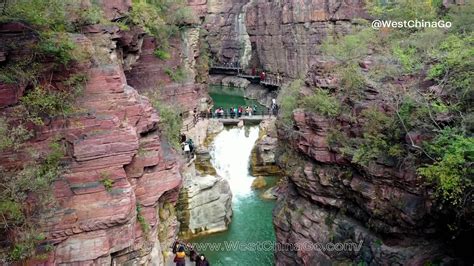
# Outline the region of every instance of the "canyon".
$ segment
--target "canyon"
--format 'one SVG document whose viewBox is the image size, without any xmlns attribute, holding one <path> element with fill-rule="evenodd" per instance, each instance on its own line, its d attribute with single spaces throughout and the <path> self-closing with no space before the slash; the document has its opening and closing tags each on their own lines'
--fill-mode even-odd
<svg viewBox="0 0 474 266">
<path fill-rule="evenodd" d="M 254 99 L 270 109 L 272 98 L 284 102 L 281 92 L 297 80 L 301 81 L 296 94 L 304 96 L 315 94 L 316 88 L 333 92 L 342 86 L 340 78 L 330 72 L 336 63 L 323 54 L 323 42 L 329 37 L 340 37 L 351 33 L 361 20 L 371 18 L 362 0 L 345 1 L 339 0 L 187 0 L 186 5 L 192 13 L 192 19 L 180 25 L 179 34 L 169 38 L 169 58 L 165 60 L 155 55 L 162 41 L 146 33 L 142 27 L 134 26 L 125 29 L 113 24 L 99 23 L 82 27 L 79 33 L 69 33 L 69 37 L 91 57 L 85 61 L 57 70 L 47 58 L 39 62 L 44 66 L 39 83 L 57 86 L 79 72 L 87 77 L 84 89 L 74 103 L 74 115 L 49 118 L 41 125 L 28 124 L 35 133 L 19 150 L 0 150 L 0 168 L 7 173 L 15 173 L 26 162 L 36 162 L 51 152 L 51 143 L 57 142 L 66 148 L 62 161 L 66 170 L 51 185 L 55 201 L 45 217 L 38 221 L 50 250 L 45 257 L 25 259 L 25 265 L 165 265 L 170 262 L 171 248 L 177 239 L 207 235 L 228 230 L 234 216 L 232 183 L 218 174 L 211 164 L 211 144 L 221 132 L 229 133 L 217 120 L 193 120 L 193 111 L 206 112 L 210 106 L 209 83 L 236 86 L 244 97 Z M 363 167 L 352 160 L 331 138 L 335 126 L 350 139 L 362 138 L 365 122 L 362 112 L 373 105 L 392 117 L 396 112 L 385 103 L 386 95 L 367 85 L 358 100 L 342 99 L 352 104 L 351 117 L 340 114 L 332 118 L 297 107 L 291 113 L 292 127 L 285 126 L 281 116 L 265 119 L 259 126 L 259 135 L 251 152 L 249 165 L 252 176 L 283 176 L 278 184 L 267 191 L 269 198 L 277 198 L 272 221 L 277 245 L 294 246 L 315 243 L 325 246 L 336 243 L 361 243 L 360 248 L 342 252 L 322 249 L 274 250 L 275 265 L 315 265 L 338 264 L 385 265 L 424 265 L 433 262 L 443 265 L 463 265 L 465 258 L 459 258 L 445 238 L 443 225 L 444 213 L 436 199 L 433 185 L 420 177 L 415 162 L 396 163 L 379 157 Z M 39 41 L 38 37 L 26 22 L 0 23 L 0 66 L 17 61 L 34 52 L 26 48 Z M 152 96 L 172 107 L 183 121 L 181 132 L 196 143 L 196 157 L 188 158 L 165 137 L 163 115 L 153 107 Z M 207 74 L 212 65 L 239 62 L 247 74 L 253 69 L 283 78 L 281 87 L 276 90 L 253 84 L 242 78 Z M 16 108 L 31 89 L 31 84 L 0 82 L 0 114 L 14 124 Z M 128 16 L 135 3 L 130 0 L 101 0 L 97 3 L 108 21 L 117 21 Z M 408 132 L 403 145 L 420 144 L 425 136 L 418 132 Z M 359 61 L 357 71 L 368 72 L 374 64 L 372 56 Z M 411 80 L 398 79 L 395 86 L 408 87 Z M 170 72 L 183 71 L 185 77 L 177 81 Z M 443 1 L 444 6 L 464 4 L 464 1 Z M 201 63 L 206 56 L 209 61 L 203 71 Z M 28 195 L 27 202 L 35 202 L 35 195 Z M 10 244 L 1 238 L 2 247 Z M 91 6 L 92 2 L 82 1 L 85 6 Z"/>
</svg>

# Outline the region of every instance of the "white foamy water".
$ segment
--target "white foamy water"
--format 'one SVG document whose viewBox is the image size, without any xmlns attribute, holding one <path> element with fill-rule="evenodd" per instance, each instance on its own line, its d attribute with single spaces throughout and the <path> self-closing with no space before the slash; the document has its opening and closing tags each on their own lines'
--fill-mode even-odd
<svg viewBox="0 0 474 266">
<path fill-rule="evenodd" d="M 244 197 L 248 196 L 252 193 L 251 186 L 254 177 L 251 176 L 249 172 L 249 164 L 251 151 L 259 135 L 259 130 L 258 126 L 251 126 L 253 127 L 233 128 L 227 128 L 216 136 L 211 149 L 211 161 L 218 175 L 228 180 L 233 194 L 234 201 L 240 197 Z"/>
</svg>

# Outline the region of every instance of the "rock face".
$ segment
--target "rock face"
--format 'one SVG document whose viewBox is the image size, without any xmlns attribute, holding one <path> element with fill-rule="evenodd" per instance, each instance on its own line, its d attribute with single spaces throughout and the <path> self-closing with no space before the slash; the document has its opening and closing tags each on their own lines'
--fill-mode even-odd
<svg viewBox="0 0 474 266">
<path fill-rule="evenodd" d="M 140 92 L 159 92 L 161 99 L 171 105 L 175 106 L 183 111 L 193 110 L 197 105 L 197 100 L 207 96 L 207 90 L 205 85 L 195 83 L 196 74 L 195 65 L 195 61 L 199 54 L 199 31 L 196 27 L 184 30 L 183 38 L 173 38 L 170 42 L 170 59 L 163 60 L 155 56 L 154 52 L 158 45 L 156 40 L 151 37 L 144 37 L 140 55 L 134 64 L 125 71 L 128 83 Z"/>
<path fill-rule="evenodd" d="M 96 265 L 111 264 L 163 264 L 162 252 L 167 252 L 169 243 L 176 237 L 178 226 L 176 217 L 171 211 L 178 197 L 179 188 L 182 182 L 179 170 L 180 164 L 174 152 L 161 137 L 161 125 L 159 116 L 146 98 L 138 94 L 136 90 L 128 85 L 120 62 L 121 54 L 114 41 L 120 36 L 117 27 L 97 27 L 78 35 L 72 36 L 79 46 L 86 47 L 94 57 L 88 65 L 78 67 L 77 71 L 84 71 L 88 79 L 82 95 L 75 104 L 80 113 L 72 117 L 54 119 L 36 130 L 35 138 L 29 141 L 28 146 L 43 154 L 48 151 L 48 144 L 54 139 L 60 138 L 68 147 L 67 159 L 68 161 L 67 172 L 54 183 L 54 193 L 57 203 L 54 214 L 45 221 L 44 228 L 47 241 L 54 247 L 48 258 L 44 263 L 50 265 L 92 264 Z M 23 93 L 21 89 L 9 90 L 1 85 L 2 93 L 8 93 L 2 102 L 2 107 L 15 104 Z M 8 169 L 20 163 L 26 158 L 3 153 L 0 165 Z M 149 229 L 146 233 L 138 221 L 138 216 L 148 225 Z M 106 188 L 101 182 L 106 178 L 112 182 L 111 188 Z M 1 114 L 8 115 L 10 108 L 3 108 Z M 3 36 L 17 37 L 15 31 Z M 27 31 L 23 31 L 22 38 L 29 35 Z M 40 264 L 38 261 L 29 264 Z"/>
<path fill-rule="evenodd" d="M 218 176 L 211 162 L 211 158 L 208 147 L 214 136 L 224 129 L 223 124 L 216 120 L 205 119 L 200 121 L 191 129 L 185 133 L 187 137 L 192 139 L 196 146 L 195 155 L 195 159 L 188 163 L 183 171 L 184 181 L 178 202 L 178 218 L 180 222 L 180 234 L 185 237 L 192 237 L 198 235 L 222 231 L 226 230 L 231 220 L 232 212 L 232 195 L 228 181 Z"/>
<path fill-rule="evenodd" d="M 284 197 L 279 196 L 274 214 L 274 224 L 276 228 L 276 236 L 279 244 L 283 247 L 304 247 L 297 251 L 283 248 L 276 254 L 276 265 L 327 265 L 335 263 L 347 264 L 364 261 L 371 265 L 391 265 L 395 264 L 412 265 L 422 265 L 427 261 L 443 257 L 444 249 L 442 245 L 423 238 L 385 238 L 367 228 L 365 224 L 344 214 L 336 209 L 328 210 L 327 207 L 336 203 L 329 200 L 323 204 L 316 203 L 312 200 L 299 195 L 298 188 L 290 182 Z M 441 259 L 442 263 L 452 263 L 451 261 Z M 346 211 L 353 206 L 348 205 Z M 347 203 L 346 200 L 341 206 Z"/>
<path fill-rule="evenodd" d="M 267 73 L 281 73 L 286 76 L 297 78 L 300 74 L 305 74 L 309 67 L 314 64 L 315 59 L 320 52 L 318 46 L 328 35 L 344 33 L 350 25 L 348 21 L 354 18 L 364 16 L 362 1 L 330 1 L 320 0 L 302 1 L 290 0 L 276 1 L 254 0 L 247 11 L 246 21 L 247 29 L 253 49 L 252 60 L 253 65 L 259 64 Z"/>
<path fill-rule="evenodd" d="M 178 217 L 181 222 L 180 233 L 186 236 L 195 236 L 201 234 L 205 234 L 227 230 L 227 228 L 231 220 L 232 212 L 232 195 L 229 184 L 226 180 L 220 177 L 208 175 L 202 176 L 196 173 L 193 164 L 184 172 L 184 182 L 180 195 L 178 207 L 179 211 Z"/>
<path fill-rule="evenodd" d="M 350 19 L 365 17 L 362 0 L 349 1 L 321 0 L 300 1 L 294 0 L 273 1 L 259 0 L 229 0 L 225 1 L 209 0 L 207 12 L 203 24 L 209 33 L 206 39 L 209 43 L 213 57 L 220 62 L 232 62 L 240 59 L 244 63 L 248 60 L 247 70 L 254 68 L 264 70 L 270 74 L 281 74 L 288 77 L 295 78 L 305 74 L 309 68 L 315 63 L 317 57 L 320 53 L 318 46 L 328 35 L 346 33 L 350 28 Z"/>
<path fill-rule="evenodd" d="M 359 115 L 361 111 L 370 106 L 376 106 L 390 115 L 390 108 L 384 105 L 383 96 L 367 88 L 358 102 L 353 106 L 352 117 L 340 116 L 334 119 L 299 109 L 293 111 L 294 126 L 290 128 L 278 127 L 278 138 L 296 151 L 296 155 L 290 155 L 278 161 L 287 171 L 289 178 L 283 189 L 287 191 L 278 201 L 274 214 L 274 221 L 278 243 L 289 246 L 307 243 L 318 244 L 317 248 L 308 247 L 297 250 L 282 249 L 276 252 L 277 265 L 316 265 L 334 263 L 364 262 L 374 265 L 389 265 L 393 264 L 418 265 L 435 260 L 450 262 L 449 249 L 440 238 L 440 227 L 436 222 L 438 214 L 430 187 L 417 175 L 415 162 L 406 159 L 401 166 L 392 161 L 380 159 L 374 160 L 364 167 L 352 162 L 336 144 L 332 143 L 330 136 L 335 128 L 341 133 L 350 138 L 361 137 L 363 121 Z M 305 93 L 313 87 L 317 86 L 324 89 L 334 88 L 337 84 L 321 70 L 323 64 L 311 68 L 306 80 L 307 87 L 301 88 L 301 93 Z M 354 246 L 342 250 L 333 249 L 338 245 L 351 242 Z"/>
<path fill-rule="evenodd" d="M 244 88 L 244 89 L 248 87 L 250 83 L 251 82 L 246 79 L 237 77 L 230 76 L 228 77 L 223 78 L 221 82 L 223 86 L 228 86 L 240 88 Z"/>
<path fill-rule="evenodd" d="M 277 131 L 275 125 L 275 118 L 272 118 L 264 120 L 260 123 L 260 136 L 255 145 L 252 151 L 251 156 L 251 164 L 250 169 L 253 176 L 278 176 L 282 174 L 282 170 L 280 168 L 277 164 L 276 157 L 275 153 L 278 145 Z"/>
<path fill-rule="evenodd" d="M 132 6 L 132 0 L 97 0 L 99 1 L 95 1 L 102 7 L 102 9 L 104 12 L 107 19 L 112 20 L 123 17 L 123 16 L 127 14 Z"/>
<path fill-rule="evenodd" d="M 207 0 L 207 9 L 204 21 L 203 22 L 203 28 L 207 30 L 208 34 L 206 38 L 209 44 L 212 57 L 218 62 L 230 62 L 239 60 L 244 53 L 244 50 L 250 47 L 244 48 L 245 44 L 244 36 L 248 36 L 245 27 L 242 15 L 245 5 L 250 2 L 247 0 Z"/>
</svg>

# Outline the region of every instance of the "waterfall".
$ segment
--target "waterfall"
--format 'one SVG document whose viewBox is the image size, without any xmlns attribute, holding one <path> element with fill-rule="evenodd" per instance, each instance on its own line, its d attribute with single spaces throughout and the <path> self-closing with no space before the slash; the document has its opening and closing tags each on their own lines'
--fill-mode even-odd
<svg viewBox="0 0 474 266">
<path fill-rule="evenodd" d="M 212 162 L 217 174 L 228 180 L 233 194 L 234 201 L 238 201 L 241 198 L 252 194 L 251 185 L 254 178 L 249 174 L 249 167 L 250 155 L 259 134 L 259 129 L 257 125 L 252 127 L 234 128 L 227 129 L 217 135 L 213 143 L 211 152 Z"/>
<path fill-rule="evenodd" d="M 250 0 L 249 2 L 242 7 L 241 11 L 237 17 L 236 29 L 237 35 L 237 39 L 239 43 L 241 52 L 240 55 L 240 60 L 241 66 L 245 68 L 248 64 L 251 58 L 251 53 L 252 49 L 249 35 L 247 31 L 245 23 L 246 17 L 247 8 L 252 4 L 253 0 Z"/>
<path fill-rule="evenodd" d="M 211 162 L 219 175 L 228 180 L 233 194 L 233 200 L 232 204 L 233 212 L 232 221 L 227 231 L 216 234 L 204 236 L 192 240 L 192 243 L 209 244 L 218 244 L 224 246 L 231 243 L 268 243 L 272 244 L 275 240 L 272 219 L 272 212 L 274 205 L 274 201 L 265 201 L 260 199 L 258 192 L 251 189 L 251 184 L 254 178 L 249 174 L 249 165 L 251 152 L 259 135 L 259 126 L 238 128 L 227 128 L 216 136 L 211 147 Z M 273 250 L 271 249 L 249 251 L 236 248 L 222 250 L 209 248 L 201 245 L 200 251 L 206 254 L 212 265 L 216 266 L 239 265 L 265 266 L 274 264 Z"/>
</svg>

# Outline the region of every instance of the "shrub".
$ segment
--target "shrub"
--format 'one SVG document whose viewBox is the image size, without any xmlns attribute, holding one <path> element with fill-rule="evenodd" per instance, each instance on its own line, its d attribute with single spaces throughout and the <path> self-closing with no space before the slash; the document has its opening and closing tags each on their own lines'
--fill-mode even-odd
<svg viewBox="0 0 474 266">
<path fill-rule="evenodd" d="M 7 65 L 0 68 L 0 82 L 8 84 L 14 84 L 18 83 L 22 84 L 26 84 L 36 79 L 37 75 L 39 72 L 39 64 L 28 60 L 22 60 L 22 61 L 11 63 Z"/>
<path fill-rule="evenodd" d="M 337 99 L 332 96 L 330 96 L 328 92 L 320 89 L 316 89 L 315 93 L 302 99 L 302 106 L 309 111 L 324 115 L 330 117 L 334 117 L 338 115 L 340 111 L 340 105 Z"/>
<path fill-rule="evenodd" d="M 177 110 L 176 106 L 170 106 L 164 103 L 159 99 L 159 95 L 156 93 L 152 94 L 147 95 L 150 99 L 154 107 L 157 111 L 160 118 L 160 128 L 161 132 L 166 140 L 176 149 L 180 149 L 180 133 L 182 126 L 182 119 L 179 114 L 179 110 Z"/>
<path fill-rule="evenodd" d="M 417 1 L 405 0 L 391 0 L 387 1 L 379 0 L 368 0 L 367 3 L 367 7 L 370 13 L 374 16 L 379 19 L 388 19 L 400 21 L 407 20 L 411 20 L 415 19 L 428 21 L 434 19 L 442 2 L 441 0 L 421 0 Z"/>
<path fill-rule="evenodd" d="M 69 63 L 73 60 L 72 52 L 76 47 L 74 43 L 70 38 L 69 34 L 65 33 L 45 32 L 47 33 L 42 34 L 40 41 L 38 45 L 38 49 L 40 53 L 45 55 L 54 57 L 57 61 L 63 65 L 67 65 Z"/>
<path fill-rule="evenodd" d="M 0 117 L 0 136 L 3 136 L 0 140 L 0 151 L 11 149 L 16 150 L 27 140 L 31 138 L 33 134 L 22 124 L 19 124 L 15 126 L 10 126 L 5 119 Z"/>
<path fill-rule="evenodd" d="M 379 111 L 376 107 L 370 107 L 366 109 L 364 109 L 361 113 L 361 117 L 365 118 L 365 122 L 363 126 L 364 132 L 369 133 L 367 134 L 375 135 L 381 133 L 382 133 L 388 129 L 392 121 L 393 120 L 383 112 Z"/>
<path fill-rule="evenodd" d="M 420 69 L 422 65 L 419 58 L 417 49 L 414 47 L 406 47 L 404 48 L 399 45 L 401 44 L 397 44 L 393 49 L 393 54 L 396 58 L 403 68 L 405 72 L 410 73 L 412 73 L 419 70 Z"/>
<path fill-rule="evenodd" d="M 449 12 L 447 16 L 448 20 L 452 22 L 452 28 L 449 30 L 456 33 L 464 34 L 468 34 L 474 32 L 474 2 L 470 1 L 465 1 L 465 5 L 450 6 Z"/>
<path fill-rule="evenodd" d="M 105 179 L 101 179 L 101 181 L 100 181 L 103 185 L 106 190 L 106 191 L 110 192 L 113 187 L 113 183 L 114 183 L 112 179 L 108 178 L 103 178 Z"/>
<path fill-rule="evenodd" d="M 167 60 L 171 58 L 171 57 L 170 53 L 164 50 L 158 48 L 154 50 L 154 55 L 158 58 L 162 60 Z"/>
<path fill-rule="evenodd" d="M 386 151 L 390 148 L 387 142 L 381 134 L 375 135 L 371 135 L 365 133 L 360 141 L 361 142 L 357 144 L 357 148 L 353 151 L 352 156 L 352 162 L 367 167 L 369 163 L 385 155 Z"/>
<path fill-rule="evenodd" d="M 374 31 L 370 29 L 365 29 L 353 34 L 346 35 L 340 38 L 335 38 L 329 37 L 323 42 L 322 47 L 322 51 L 324 55 L 333 57 L 339 60 L 343 64 L 351 64 L 364 57 L 368 55 L 369 49 L 368 50 L 370 41 L 376 39 Z"/>
<path fill-rule="evenodd" d="M 174 70 L 170 68 L 165 68 L 165 73 L 175 82 L 184 82 L 186 78 L 186 72 L 183 67 L 179 67 L 175 69 Z"/>
<path fill-rule="evenodd" d="M 405 152 L 403 146 L 399 143 L 400 131 L 395 119 L 374 107 L 369 107 L 361 112 L 361 123 L 363 120 L 362 133 L 363 131 L 362 137 L 353 138 L 341 149 L 344 154 L 352 157 L 352 162 L 366 167 L 375 160 L 384 159 L 398 159 L 402 157 Z"/>
<path fill-rule="evenodd" d="M 75 8 L 76 13 L 78 18 L 75 21 L 76 26 L 92 25 L 100 23 L 106 23 L 105 18 L 102 9 L 97 5 L 93 3 L 94 4 L 90 7 L 85 9 L 78 7 Z"/>
<path fill-rule="evenodd" d="M 293 123 L 293 110 L 297 108 L 298 104 L 298 97 L 300 88 L 303 86 L 303 82 L 300 78 L 292 82 L 289 86 L 283 86 L 278 96 L 278 101 L 280 104 L 279 119 L 285 126 L 292 127 Z"/>
<path fill-rule="evenodd" d="M 418 168 L 418 172 L 429 180 L 436 183 L 438 195 L 447 202 L 454 205 L 460 205 L 463 194 L 469 188 L 473 185 L 471 177 L 474 176 L 474 170 L 470 166 L 474 161 L 474 138 L 465 136 L 455 129 L 444 128 L 432 142 L 426 144 L 428 151 L 433 154 L 436 160 L 434 163 Z"/>
<path fill-rule="evenodd" d="M 0 21 L 9 21 L 16 20 L 25 21 L 33 25 L 47 28 L 54 31 L 61 31 L 70 30 L 71 26 L 67 12 L 67 6 L 74 2 L 70 0 L 13 0 L 6 2 L 3 12 L 0 18 Z"/>
<path fill-rule="evenodd" d="M 100 175 L 101 179 L 100 182 L 104 187 L 106 191 L 110 192 L 113 187 L 114 181 L 110 178 L 110 174 L 107 172 L 101 172 Z"/>
<path fill-rule="evenodd" d="M 327 137 L 327 141 L 329 146 L 332 147 L 344 147 L 348 145 L 348 139 L 347 137 L 341 130 L 332 128 L 332 129 L 329 130 Z"/>
<path fill-rule="evenodd" d="M 344 66 L 336 70 L 338 74 L 341 78 L 341 84 L 340 84 L 347 95 L 356 96 L 356 97 L 360 95 L 362 90 L 365 86 L 365 79 L 361 72 L 360 68 L 353 64 L 346 66 Z"/>
<path fill-rule="evenodd" d="M 169 44 L 168 40 L 180 32 L 179 23 L 186 19 L 187 14 L 190 14 L 190 9 L 185 6 L 185 2 L 181 1 L 171 1 L 161 0 L 157 1 L 151 0 L 144 1 L 144 0 L 133 1 L 132 9 L 129 16 L 129 21 L 135 25 L 141 26 L 149 35 L 153 36 L 160 41 L 158 49 L 168 49 Z"/>
<path fill-rule="evenodd" d="M 31 91 L 27 94 L 21 98 L 21 102 L 27 110 L 27 118 L 36 124 L 41 125 L 42 123 L 42 119 L 46 117 L 50 118 L 61 115 L 66 115 L 72 113 L 72 106 L 71 99 L 69 94 L 56 91 L 49 91 L 44 88 L 40 87 L 36 87 Z"/>
<path fill-rule="evenodd" d="M 150 230 L 150 226 L 141 212 L 142 208 L 140 204 L 138 202 L 136 205 L 137 219 L 138 223 L 139 221 L 140 226 L 145 237 L 146 238 L 148 238 L 148 235 Z"/>
<path fill-rule="evenodd" d="M 428 71 L 428 78 L 433 79 L 443 84 L 461 101 L 469 100 L 472 95 L 472 88 L 474 72 L 474 63 L 472 59 L 474 55 L 474 50 L 473 46 L 474 42 L 474 33 L 466 36 L 451 35 L 446 37 L 441 43 L 440 47 L 435 51 L 431 55 L 436 62 Z"/>
<path fill-rule="evenodd" d="M 64 169 L 60 163 L 64 155 L 64 148 L 59 142 L 52 142 L 50 145 L 50 152 L 43 158 L 38 159 L 38 161 L 25 165 L 21 171 L 17 172 L 0 171 L 0 178 L 2 185 L 0 188 L 0 212 L 2 219 L 0 219 L 0 228 L 6 232 L 10 231 L 14 232 L 9 240 L 12 244 L 7 259 L 15 261 L 24 259 L 32 256 L 36 253 L 36 248 L 44 239 L 39 232 L 40 230 L 36 222 L 47 215 L 54 203 L 52 188 L 51 184 L 60 176 Z M 34 206 L 27 211 L 23 209 L 23 204 L 30 195 L 34 195 L 35 199 Z"/>
</svg>

